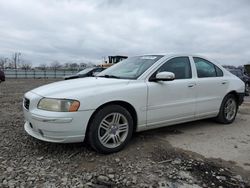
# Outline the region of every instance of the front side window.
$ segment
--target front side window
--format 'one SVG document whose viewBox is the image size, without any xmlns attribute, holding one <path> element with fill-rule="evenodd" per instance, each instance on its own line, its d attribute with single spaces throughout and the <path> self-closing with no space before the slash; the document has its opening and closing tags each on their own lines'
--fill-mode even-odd
<svg viewBox="0 0 250 188">
<path fill-rule="evenodd" d="M 171 72 L 175 74 L 175 79 L 187 79 L 192 77 L 191 66 L 190 67 L 190 62 L 188 57 L 176 57 L 171 59 L 165 63 L 158 69 L 157 73 L 162 72 Z"/>
<path fill-rule="evenodd" d="M 212 63 L 204 59 L 196 57 L 193 58 L 194 60 L 197 71 L 197 74 L 198 78 L 213 77 L 218 77 L 223 76 L 223 73 L 221 69 L 220 69 Z"/>
</svg>

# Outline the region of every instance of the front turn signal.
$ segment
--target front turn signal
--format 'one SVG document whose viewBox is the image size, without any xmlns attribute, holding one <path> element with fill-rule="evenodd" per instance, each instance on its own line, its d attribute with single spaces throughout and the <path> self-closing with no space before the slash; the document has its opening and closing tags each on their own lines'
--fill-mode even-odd
<svg viewBox="0 0 250 188">
<path fill-rule="evenodd" d="M 71 104 L 69 108 L 69 112 L 76 112 L 80 106 L 80 102 L 79 101 L 75 101 L 72 103 Z"/>
</svg>

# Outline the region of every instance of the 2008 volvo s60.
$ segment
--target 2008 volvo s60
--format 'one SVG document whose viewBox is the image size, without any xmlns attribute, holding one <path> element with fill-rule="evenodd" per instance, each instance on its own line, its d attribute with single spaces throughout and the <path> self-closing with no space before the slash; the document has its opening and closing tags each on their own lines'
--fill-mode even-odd
<svg viewBox="0 0 250 188">
<path fill-rule="evenodd" d="M 226 124 L 233 122 L 237 113 L 238 107 L 243 101 L 245 87 L 242 81 L 219 65 L 201 57 L 188 55 L 169 56 L 157 55 L 143 55 L 129 58 L 113 66 L 94 77 L 85 78 L 58 82 L 40 87 L 28 92 L 24 96 L 24 100 L 23 104 L 25 119 L 25 129 L 27 133 L 36 138 L 45 141 L 63 143 L 88 141 L 92 148 L 102 153 L 107 153 L 116 152 L 122 149 L 129 141 L 133 132 L 146 130 L 205 118 L 215 117 L 219 122 Z"/>
</svg>

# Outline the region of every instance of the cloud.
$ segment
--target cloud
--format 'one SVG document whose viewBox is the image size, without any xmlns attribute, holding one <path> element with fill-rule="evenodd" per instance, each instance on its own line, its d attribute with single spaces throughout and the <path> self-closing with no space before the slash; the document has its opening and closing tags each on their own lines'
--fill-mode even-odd
<svg viewBox="0 0 250 188">
<path fill-rule="evenodd" d="M 193 0 L 168 1 L 164 0 L 151 1 L 127 0 L 88 0 L 84 1 L 78 0 L 14 0 L 10 1 L 0 1 L 0 56 L 9 56 L 16 51 L 20 51 L 25 58 L 30 60 L 35 64 L 57 60 L 64 62 L 71 60 L 84 60 L 100 62 L 103 56 L 114 55 L 118 54 L 131 56 L 139 54 L 165 52 L 188 53 L 201 54 L 210 58 L 216 59 L 223 64 L 233 64 L 238 65 L 246 63 L 250 60 L 250 23 L 248 20 L 250 9 L 250 4 L 248 0 L 235 1 L 233 0 L 207 0 L 203 1 Z"/>
</svg>

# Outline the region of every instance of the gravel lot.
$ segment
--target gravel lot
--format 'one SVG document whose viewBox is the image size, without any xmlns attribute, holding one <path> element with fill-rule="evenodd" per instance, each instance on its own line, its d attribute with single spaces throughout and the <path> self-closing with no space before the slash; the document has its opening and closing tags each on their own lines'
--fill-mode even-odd
<svg viewBox="0 0 250 188">
<path fill-rule="evenodd" d="M 34 80 L 24 79 L 16 80 L 12 79 L 0 84 L 0 132 L 1 136 L 0 143 L 0 187 L 120 187 L 221 187 L 250 187 L 250 103 L 246 102 L 240 109 L 236 121 L 231 125 L 222 125 L 215 123 L 211 120 L 207 120 L 184 124 L 141 133 L 134 134 L 133 138 L 129 145 L 122 151 L 118 153 L 107 155 L 101 155 L 91 150 L 88 145 L 84 143 L 70 144 L 56 144 L 48 143 L 36 140 L 26 134 L 23 128 L 24 121 L 22 111 L 22 97 L 25 92 L 38 86 L 55 81 L 56 80 Z"/>
</svg>

